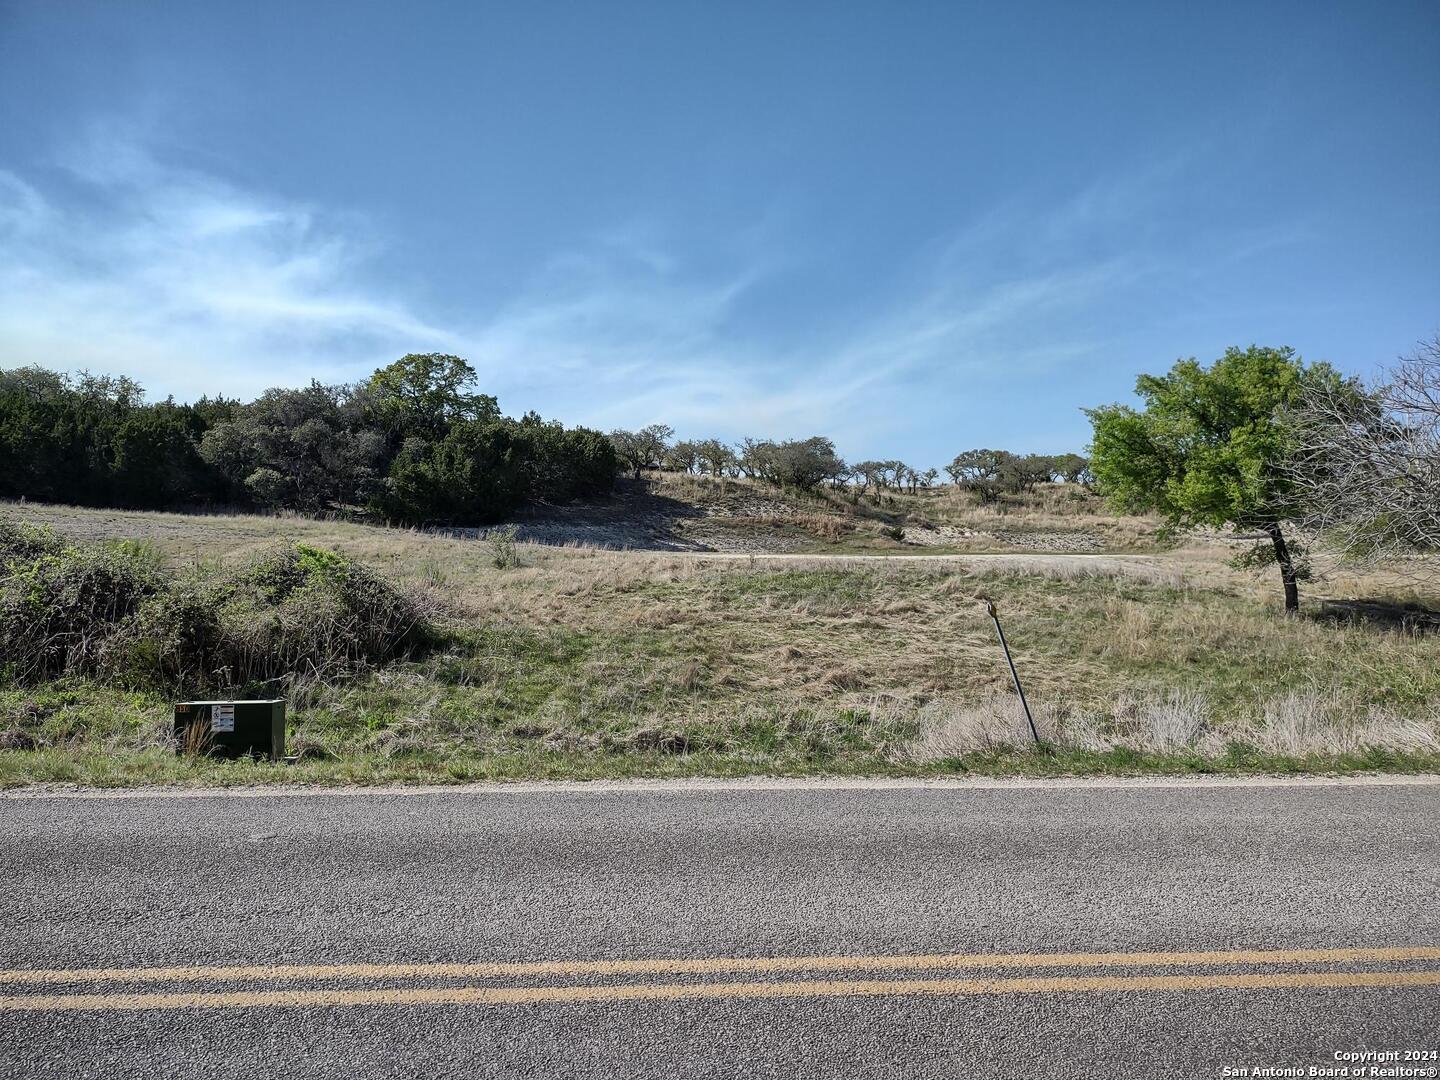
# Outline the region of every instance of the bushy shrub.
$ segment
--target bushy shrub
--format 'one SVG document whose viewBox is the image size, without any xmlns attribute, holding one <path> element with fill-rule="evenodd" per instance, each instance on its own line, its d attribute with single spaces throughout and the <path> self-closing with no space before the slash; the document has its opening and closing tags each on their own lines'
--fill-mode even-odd
<svg viewBox="0 0 1440 1080">
<path fill-rule="evenodd" d="M 122 683 L 171 689 L 186 694 L 233 684 L 225 675 L 231 667 L 216 588 L 195 577 L 175 582 L 171 588 L 146 599 L 130 622 L 107 641 L 99 663 L 103 675 Z"/>
<path fill-rule="evenodd" d="M 416 600 L 344 555 L 304 545 L 288 545 L 264 552 L 234 570 L 175 578 L 159 565 L 152 552 L 139 545 L 66 545 L 54 535 L 0 520 L 0 671 L 10 681 L 33 682 L 68 674 L 100 677 L 121 685 L 162 689 L 182 694 L 241 690 L 311 679 L 326 679 L 408 655 L 429 644 L 436 635 Z"/>
<path fill-rule="evenodd" d="M 93 666 L 105 640 L 149 598 L 165 586 L 151 559 L 140 549 L 118 545 L 79 546 L 52 546 L 46 536 L 31 536 L 32 546 L 40 549 L 27 558 L 9 553 L 0 580 L 0 668 L 9 679 L 42 679 Z"/>
<path fill-rule="evenodd" d="M 513 525 L 492 528 L 485 535 L 485 540 L 489 549 L 492 564 L 498 569 L 506 569 L 520 566 L 520 561 L 517 549 L 517 528 Z"/>
<path fill-rule="evenodd" d="M 4 514 L 0 519 L 0 573 L 8 573 L 8 569 L 12 564 L 27 565 L 42 555 L 58 553 L 65 545 L 63 539 L 48 527 L 32 525 Z"/>
<path fill-rule="evenodd" d="M 346 556 L 298 543 L 272 549 L 214 580 L 187 579 L 149 601 L 117 637 L 108 655 L 110 673 L 117 677 L 195 691 L 306 679 L 329 678 L 410 654 L 430 642 L 435 633 L 415 600 Z"/>
<path fill-rule="evenodd" d="M 243 483 L 245 490 L 262 506 L 272 508 L 281 506 L 285 503 L 294 486 L 290 478 L 272 468 L 260 468 L 255 470 L 246 477 Z"/>
<path fill-rule="evenodd" d="M 231 645 L 237 677 L 266 679 L 289 673 L 325 674 L 380 663 L 410 652 L 429 640 L 432 632 L 416 601 L 350 558 L 322 549 L 300 544 L 278 548 L 258 556 L 222 585 L 221 618 Z"/>
</svg>

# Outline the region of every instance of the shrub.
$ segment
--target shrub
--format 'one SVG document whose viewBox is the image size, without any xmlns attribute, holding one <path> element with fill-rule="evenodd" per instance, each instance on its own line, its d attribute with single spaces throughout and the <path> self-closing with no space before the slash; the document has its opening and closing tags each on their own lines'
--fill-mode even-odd
<svg viewBox="0 0 1440 1080">
<path fill-rule="evenodd" d="M 11 564 L 29 564 L 42 555 L 59 553 L 65 546 L 62 538 L 48 527 L 31 525 L 8 515 L 0 516 L 0 572 L 8 573 Z"/>
<path fill-rule="evenodd" d="M 217 590 L 197 578 L 188 578 L 146 600 L 130 623 L 107 641 L 100 663 L 104 673 L 121 682 L 174 689 L 185 694 L 227 683 L 221 674 L 230 667 Z"/>
<path fill-rule="evenodd" d="M 488 531 L 485 538 L 491 554 L 491 560 L 496 569 L 505 569 L 519 566 L 520 562 L 516 544 L 517 530 L 514 524 L 495 528 Z"/>
<path fill-rule="evenodd" d="M 17 680 L 42 679 L 92 666 L 102 642 L 149 597 L 160 591 L 164 584 L 151 559 L 137 549 L 114 545 L 53 547 L 43 537 L 36 540 L 40 552 L 27 559 L 9 554 L 0 583 L 0 652 L 7 676 Z"/>
<path fill-rule="evenodd" d="M 244 487 L 260 505 L 272 508 L 278 507 L 285 503 L 294 485 L 289 477 L 272 468 L 258 468 L 244 479 Z"/>
<path fill-rule="evenodd" d="M 841 518 L 824 514 L 805 514 L 796 516 L 795 522 L 821 539 L 833 543 L 840 542 L 852 528 L 849 522 Z"/>
<path fill-rule="evenodd" d="M 120 636 L 111 655 L 111 673 L 135 681 L 197 690 L 333 677 L 413 653 L 432 639 L 434 633 L 415 600 L 347 557 L 298 543 L 266 551 L 217 581 L 187 580 L 149 602 Z"/>
<path fill-rule="evenodd" d="M 153 551 L 141 545 L 58 546 L 58 537 L 0 523 L 0 556 L 6 561 L 0 581 L 0 660 L 9 680 L 31 682 L 68 674 L 101 676 L 123 685 L 157 688 L 187 694 L 335 676 L 411 654 L 429 644 L 436 635 L 416 600 L 345 556 L 305 545 L 289 545 L 264 552 L 239 568 L 210 577 L 197 574 L 176 580 L 159 566 Z"/>
<path fill-rule="evenodd" d="M 380 663 L 414 651 L 433 635 L 416 601 L 351 559 L 326 550 L 298 544 L 262 553 L 220 586 L 220 617 L 229 647 L 233 681 L 239 682 L 302 673 L 321 675 Z"/>
</svg>

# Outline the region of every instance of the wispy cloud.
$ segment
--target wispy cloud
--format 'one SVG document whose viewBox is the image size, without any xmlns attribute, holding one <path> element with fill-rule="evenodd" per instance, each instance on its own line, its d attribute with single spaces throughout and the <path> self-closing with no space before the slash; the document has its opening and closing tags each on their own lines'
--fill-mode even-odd
<svg viewBox="0 0 1440 1080">
<path fill-rule="evenodd" d="M 11 173 L 0 172 L 0 325 L 6 366 L 33 363 L 72 369 L 122 370 L 179 392 L 251 393 L 265 385 L 350 376 L 357 360 L 407 349 L 452 346 L 456 338 L 397 304 L 378 299 L 351 278 L 361 257 L 342 233 L 322 222 L 309 208 L 261 198 L 210 177 L 161 166 L 132 147 L 104 143 L 72 158 L 53 198 Z"/>
<path fill-rule="evenodd" d="M 824 432 L 852 447 L 876 446 L 942 397 L 957 401 L 998 374 L 1011 378 L 1044 373 L 1102 346 L 1087 328 L 1077 333 L 1066 321 L 1105 293 L 1128 287 L 1143 275 L 1150 262 L 1130 256 L 1068 264 L 1061 258 L 1017 276 L 996 275 L 981 255 L 962 261 L 949 251 L 916 274 L 918 285 L 905 296 L 835 318 L 829 328 L 808 336 L 802 345 L 781 346 L 744 316 L 748 297 L 773 285 L 763 258 L 725 278 L 698 282 L 674 271 L 680 261 L 665 259 L 663 273 L 638 268 L 634 260 L 596 256 L 583 261 L 583 272 L 525 293 L 475 337 L 476 354 L 527 371 L 525 390 L 565 404 L 565 412 L 607 427 L 662 420 L 690 433 L 797 435 Z M 1013 246 L 1032 224 L 1017 214 L 1002 241 Z"/>
<path fill-rule="evenodd" d="M 505 405 L 609 427 L 664 420 L 689 433 L 793 435 L 824 431 L 860 452 L 905 426 L 939 398 L 994 376 L 1044 372 L 1084 357 L 1102 345 L 1082 315 L 1097 297 L 1130 287 L 1154 265 L 1131 252 L 1082 253 L 1072 234 L 1105 227 L 1136 195 L 1089 191 L 1039 217 L 1018 204 L 993 212 L 953 237 L 929 264 L 914 269 L 910 293 L 847 311 L 798 346 L 750 311 L 749 302 L 797 268 L 798 257 L 761 237 L 722 271 L 696 272 L 655 227 L 634 224 L 597 235 L 554 258 L 483 321 L 463 326 L 424 317 L 373 274 L 377 247 L 363 221 L 256 194 L 209 176 L 164 166 L 134 144 L 89 145 L 45 191 L 14 173 L 0 172 L 0 362 L 125 372 L 184 397 L 217 390 L 247 396 L 267 386 L 354 379 L 406 351 L 452 350 L 470 358 Z"/>
</svg>

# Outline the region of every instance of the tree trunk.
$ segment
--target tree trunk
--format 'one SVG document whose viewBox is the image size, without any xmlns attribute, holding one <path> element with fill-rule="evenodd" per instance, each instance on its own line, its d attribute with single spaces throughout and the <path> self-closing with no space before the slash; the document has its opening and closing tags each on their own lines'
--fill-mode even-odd
<svg viewBox="0 0 1440 1080">
<path fill-rule="evenodd" d="M 1285 609 L 1287 614 L 1293 614 L 1299 611 L 1298 585 L 1295 569 L 1279 523 L 1273 523 L 1265 526 L 1264 530 L 1272 542 L 1277 563 L 1280 567 L 1285 596 Z"/>
</svg>

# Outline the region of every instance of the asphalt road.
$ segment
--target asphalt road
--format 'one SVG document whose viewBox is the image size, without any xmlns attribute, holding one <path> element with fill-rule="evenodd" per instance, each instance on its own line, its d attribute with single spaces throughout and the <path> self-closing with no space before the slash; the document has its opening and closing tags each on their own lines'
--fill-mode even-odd
<svg viewBox="0 0 1440 1080">
<path fill-rule="evenodd" d="M 0 1075 L 121 1077 L 644 1076 L 1219 1077 L 1232 1068 L 1336 1066 L 1335 1052 L 1428 1050 L 1440 1043 L 1440 784 L 1387 785 L 587 789 L 139 798 L 0 798 Z"/>
</svg>

